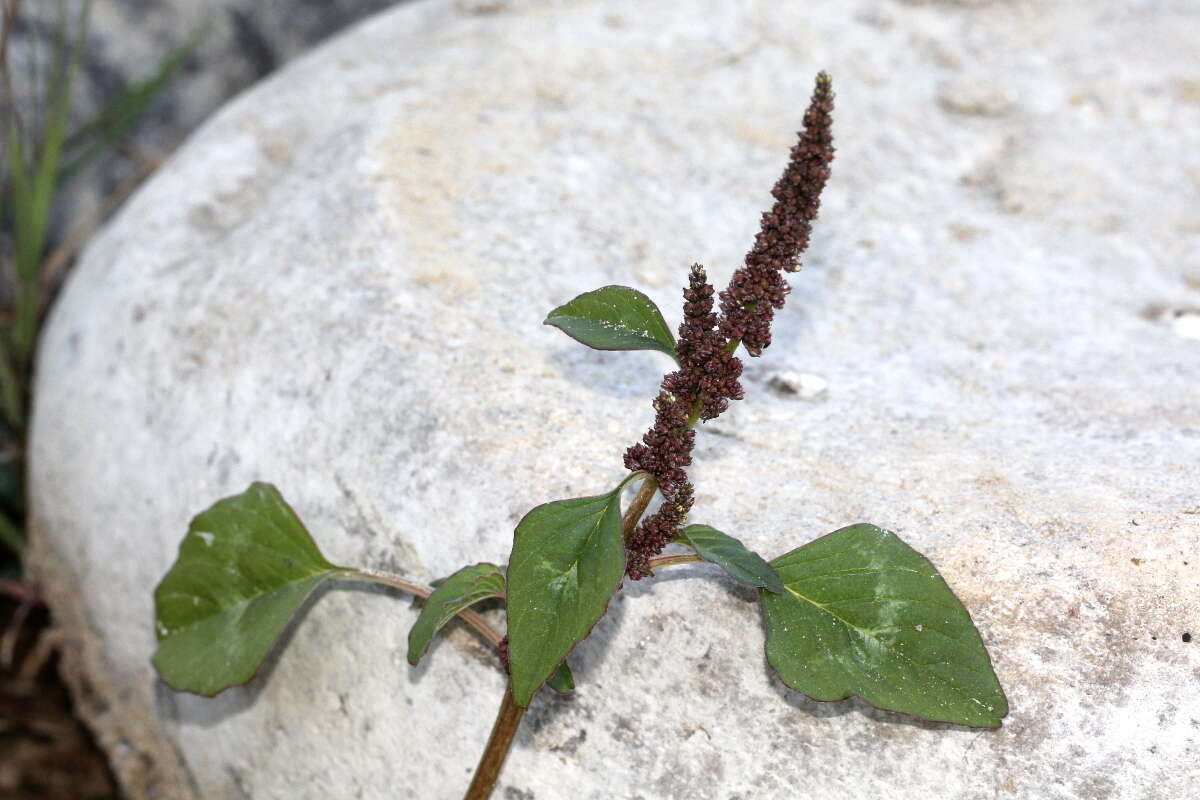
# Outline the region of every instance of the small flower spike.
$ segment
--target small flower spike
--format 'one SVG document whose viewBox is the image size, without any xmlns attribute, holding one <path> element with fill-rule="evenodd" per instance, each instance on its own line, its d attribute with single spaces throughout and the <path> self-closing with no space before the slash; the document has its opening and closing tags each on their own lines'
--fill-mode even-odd
<svg viewBox="0 0 1200 800">
<path fill-rule="evenodd" d="M 774 206 L 762 215 L 761 228 L 743 266 L 735 272 L 728 287 L 720 295 L 720 316 L 713 312 L 713 290 L 701 265 L 691 267 L 676 350 L 680 369 L 665 375 L 655 402 L 655 423 L 639 442 L 626 450 L 624 461 L 627 468 L 651 473 L 664 499 L 658 510 L 641 521 L 630 533 L 627 542 L 627 576 L 636 581 L 650 574 L 649 562 L 676 534 L 692 506 L 694 490 L 686 471 L 695 441 L 693 427 L 698 420 L 712 420 L 728 408 L 730 401 L 743 399 L 743 390 L 739 380 L 744 365 L 733 353 L 740 343 L 751 356 L 759 356 L 771 341 L 770 327 L 775 310 L 782 309 L 789 288 L 781 273 L 799 270 L 799 258 L 807 245 L 833 158 L 831 119 L 834 96 L 828 74 L 820 72 L 797 144 L 792 148 L 788 165 L 772 191 Z"/>
<path fill-rule="evenodd" d="M 804 128 L 790 154 L 790 160 L 782 176 L 771 191 L 776 203 L 762 217 L 760 230 L 742 268 L 736 271 L 727 289 L 720 294 L 722 316 L 721 331 L 728 339 L 740 341 L 750 355 L 757 356 L 771 343 L 770 325 L 775 311 L 782 308 L 789 289 L 780 272 L 799 270 L 799 256 L 808 246 L 812 223 L 818 213 L 821 193 L 829 176 L 834 153 L 831 128 L 834 96 L 829 76 L 822 71 L 818 76 L 811 102 L 804 116 Z"/>
</svg>

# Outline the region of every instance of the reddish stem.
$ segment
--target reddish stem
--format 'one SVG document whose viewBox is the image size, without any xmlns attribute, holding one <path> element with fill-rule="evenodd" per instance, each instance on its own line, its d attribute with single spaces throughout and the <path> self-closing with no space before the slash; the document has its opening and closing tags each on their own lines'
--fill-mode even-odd
<svg viewBox="0 0 1200 800">
<path fill-rule="evenodd" d="M 499 778 L 504 762 L 510 750 L 525 709 L 516 704 L 512 694 L 511 683 L 507 687 L 489 739 L 464 800 L 487 800 L 491 795 Z"/>
</svg>

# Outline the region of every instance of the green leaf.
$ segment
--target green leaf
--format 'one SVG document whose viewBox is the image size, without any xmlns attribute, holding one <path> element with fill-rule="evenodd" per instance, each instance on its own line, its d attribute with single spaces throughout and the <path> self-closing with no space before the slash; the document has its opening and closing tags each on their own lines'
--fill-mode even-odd
<svg viewBox="0 0 1200 800">
<path fill-rule="evenodd" d="M 550 312 L 543 324 L 557 327 L 573 338 L 590 347 L 602 350 L 658 350 L 676 359 L 675 341 L 659 309 L 646 295 L 631 288 L 617 285 L 611 285 L 581 295 Z"/>
<path fill-rule="evenodd" d="M 693 524 L 681 530 L 679 540 L 684 544 L 691 546 L 702 559 L 720 566 L 738 581 L 756 588 L 764 588 L 773 593 L 782 593 L 785 587 L 779 576 L 765 560 L 745 547 L 741 541 L 707 525 Z"/>
<path fill-rule="evenodd" d="M 760 592 L 767 624 L 767 657 L 785 684 L 817 700 L 830 701 L 856 696 L 875 706 L 931 720 L 977 727 L 998 727 L 1009 708 L 985 649 L 968 613 L 929 561 L 892 534 L 872 525 L 858 524 L 828 534 L 770 562 L 786 584 L 783 595 Z"/>
<path fill-rule="evenodd" d="M 305 528 L 274 486 L 255 482 L 244 493 L 221 500 L 193 519 L 179 549 L 177 560 L 155 590 L 156 624 L 159 646 L 152 660 L 161 678 L 174 689 L 209 695 L 250 680 L 296 611 L 318 584 L 344 569 L 327 562 Z"/>
<path fill-rule="evenodd" d="M 572 672 L 566 662 L 564 661 L 547 681 L 546 685 L 558 694 L 568 694 L 574 691 L 575 685 Z"/>
<path fill-rule="evenodd" d="M 527 707 L 533 695 L 564 660 L 573 647 L 586 636 L 602 616 L 625 571 L 625 554 L 621 529 L 619 487 L 606 495 L 551 502 L 534 508 L 517 524 L 508 572 L 508 633 L 513 699 L 522 707 Z"/>
<path fill-rule="evenodd" d="M 425 653 L 435 634 L 460 611 L 484 599 L 505 596 L 505 576 L 495 564 L 479 563 L 461 569 L 439 583 L 437 587 L 424 604 L 422 612 L 410 631 L 408 642 L 408 662 L 415 666 Z"/>
</svg>

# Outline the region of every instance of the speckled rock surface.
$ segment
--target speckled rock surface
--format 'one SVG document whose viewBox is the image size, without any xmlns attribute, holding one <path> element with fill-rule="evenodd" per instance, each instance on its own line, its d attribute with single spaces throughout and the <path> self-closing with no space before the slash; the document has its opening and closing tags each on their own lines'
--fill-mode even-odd
<svg viewBox="0 0 1200 800">
<path fill-rule="evenodd" d="M 232 798 L 459 797 L 486 738 L 503 681 L 470 634 L 455 629 L 416 670 L 404 663 L 409 604 L 377 590 L 338 587 L 321 595 L 257 683 L 210 700 L 172 694 L 154 683 L 151 595 L 194 511 L 258 478 L 278 483 L 334 561 L 397 570 L 427 581 L 472 560 L 504 560 L 516 519 L 537 502 L 605 491 L 621 476 L 621 453 L 647 426 L 662 356 L 590 352 L 540 322 L 545 311 L 584 290 L 615 282 L 643 287 L 675 321 L 687 265 L 701 260 L 720 286 L 747 250 L 819 67 L 835 76 L 839 156 L 810 252 L 768 352 L 747 365 L 747 399 L 700 434 L 695 515 L 771 556 L 852 521 L 888 526 L 933 559 L 977 620 L 1013 709 L 1003 729 L 989 733 L 922 724 L 851 703 L 815 704 L 785 689 L 766 669 L 759 611 L 753 597 L 705 567 L 685 567 L 621 590 L 606 618 L 572 658 L 580 690 L 571 699 L 538 698 L 505 771 L 499 798 L 1153 798 L 1190 796 L 1200 751 L 1199 342 L 1177 323 L 1200 307 L 1200 61 L 1191 36 L 1200 15 L 1190 4 L 888 3 L 824 4 L 553 2 L 417 3 L 376 17 L 226 106 L 92 242 L 43 339 L 32 451 L 33 563 L 53 595 L 69 641 L 65 661 L 133 796 Z M 824 382 L 822 392 L 786 391 L 795 375 Z"/>
</svg>

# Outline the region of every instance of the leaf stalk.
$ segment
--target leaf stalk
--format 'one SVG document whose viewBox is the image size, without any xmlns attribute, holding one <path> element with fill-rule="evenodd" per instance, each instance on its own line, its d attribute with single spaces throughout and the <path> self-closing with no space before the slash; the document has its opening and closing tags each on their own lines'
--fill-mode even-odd
<svg viewBox="0 0 1200 800">
<path fill-rule="evenodd" d="M 382 571 L 366 569 L 350 569 L 339 573 L 334 577 L 367 581 L 393 587 L 426 599 L 433 594 L 434 588 L 406 580 L 401 576 Z M 469 608 L 460 610 L 457 614 L 462 620 L 472 627 L 495 648 L 498 650 L 504 637 L 476 612 Z"/>
<path fill-rule="evenodd" d="M 704 559 L 697 554 L 693 553 L 686 553 L 673 555 L 656 557 L 649 560 L 649 565 L 652 570 L 661 567 L 697 563 L 703 563 Z"/>
</svg>

